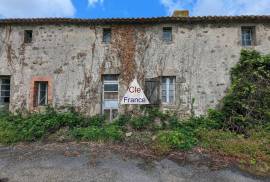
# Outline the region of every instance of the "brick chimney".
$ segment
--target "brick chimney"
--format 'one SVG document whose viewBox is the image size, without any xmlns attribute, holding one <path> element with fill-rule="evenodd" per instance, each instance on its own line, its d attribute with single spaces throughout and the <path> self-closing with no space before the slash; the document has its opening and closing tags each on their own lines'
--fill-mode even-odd
<svg viewBox="0 0 270 182">
<path fill-rule="evenodd" d="M 175 10 L 172 15 L 172 17 L 188 17 L 189 15 L 189 11 L 187 10 Z"/>
</svg>

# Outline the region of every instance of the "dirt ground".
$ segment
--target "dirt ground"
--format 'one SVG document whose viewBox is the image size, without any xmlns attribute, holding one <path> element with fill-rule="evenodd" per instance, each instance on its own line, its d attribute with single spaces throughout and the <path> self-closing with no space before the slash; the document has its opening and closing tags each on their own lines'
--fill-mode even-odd
<svg viewBox="0 0 270 182">
<path fill-rule="evenodd" d="M 11 147 L 0 146 L 0 182 L 53 182 L 57 181 L 62 182 L 83 182 L 87 181 L 92 182 L 184 182 L 248 182 L 270 181 L 270 178 L 253 176 L 242 172 L 238 169 L 223 162 L 216 160 L 212 160 L 209 156 L 202 154 L 201 155 L 192 153 L 184 154 L 175 153 L 165 158 L 156 158 L 150 155 L 135 155 L 137 153 L 142 154 L 144 151 L 127 151 L 125 148 L 109 147 L 103 144 L 75 143 L 50 143 L 48 144 L 36 143 L 34 144 L 22 144 Z"/>
</svg>

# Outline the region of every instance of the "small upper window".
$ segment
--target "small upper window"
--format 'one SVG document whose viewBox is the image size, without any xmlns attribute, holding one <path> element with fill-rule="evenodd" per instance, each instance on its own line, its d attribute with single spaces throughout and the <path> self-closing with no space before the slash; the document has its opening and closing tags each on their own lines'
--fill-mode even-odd
<svg viewBox="0 0 270 182">
<path fill-rule="evenodd" d="M 32 41 L 32 30 L 25 30 L 24 33 L 24 43 L 31 43 Z"/>
<path fill-rule="evenodd" d="M 104 28 L 103 31 L 103 42 L 106 43 L 110 43 L 111 41 L 111 28 Z"/>
<path fill-rule="evenodd" d="M 173 41 L 172 40 L 172 27 L 164 27 L 163 30 L 163 40 L 167 42 Z"/>
<path fill-rule="evenodd" d="M 255 27 L 243 27 L 241 28 L 242 40 L 242 46 L 251 46 L 255 45 Z"/>
</svg>

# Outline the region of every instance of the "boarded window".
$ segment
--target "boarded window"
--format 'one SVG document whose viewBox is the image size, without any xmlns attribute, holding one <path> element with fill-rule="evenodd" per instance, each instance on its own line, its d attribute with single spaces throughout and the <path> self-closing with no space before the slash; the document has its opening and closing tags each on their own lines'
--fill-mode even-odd
<svg viewBox="0 0 270 182">
<path fill-rule="evenodd" d="M 5 76 L 1 76 L 0 79 L 0 105 L 4 105 L 9 103 L 10 101 L 10 77 Z"/>
<path fill-rule="evenodd" d="M 159 97 L 160 89 L 159 91 L 160 85 L 160 80 L 157 76 L 157 78 L 149 78 L 145 80 L 145 86 L 144 90 L 145 94 L 151 105 L 159 105 L 160 103 L 160 95 Z"/>
<path fill-rule="evenodd" d="M 163 41 L 167 42 L 171 42 L 172 40 L 172 27 L 164 27 L 163 30 Z"/>
<path fill-rule="evenodd" d="M 24 43 L 31 43 L 32 41 L 32 30 L 25 30 L 24 33 Z"/>
<path fill-rule="evenodd" d="M 40 106 L 44 106 L 48 104 L 48 82 L 46 81 L 36 81 L 34 84 L 34 105 L 35 107 Z"/>
<path fill-rule="evenodd" d="M 111 28 L 104 28 L 103 31 L 103 42 L 106 43 L 110 43 L 111 41 Z"/>
<path fill-rule="evenodd" d="M 161 95 L 162 103 L 169 104 L 174 104 L 175 102 L 175 77 L 173 76 L 170 76 L 166 77 L 162 77 L 161 91 Z"/>
<path fill-rule="evenodd" d="M 255 45 L 255 27 L 251 26 L 252 27 L 241 27 L 242 41 L 242 46 L 251 46 Z"/>
</svg>

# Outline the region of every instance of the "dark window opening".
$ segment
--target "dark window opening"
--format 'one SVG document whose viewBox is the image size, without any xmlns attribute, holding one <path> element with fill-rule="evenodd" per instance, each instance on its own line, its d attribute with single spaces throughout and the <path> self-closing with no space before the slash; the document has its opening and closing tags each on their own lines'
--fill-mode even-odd
<svg viewBox="0 0 270 182">
<path fill-rule="evenodd" d="M 241 32 L 242 42 L 242 46 L 251 46 L 255 45 L 255 27 L 251 26 L 253 27 L 241 27 Z"/>
<path fill-rule="evenodd" d="M 171 42 L 172 40 L 172 27 L 164 27 L 163 30 L 163 40 L 167 42 Z"/>
<path fill-rule="evenodd" d="M 44 81 L 38 81 L 34 83 L 34 105 L 35 107 L 40 106 L 44 106 L 48 104 L 48 82 Z"/>
<path fill-rule="evenodd" d="M 150 105 L 159 105 L 160 103 L 160 78 L 158 77 L 156 78 L 150 78 L 145 80 L 145 84 L 144 91 L 146 96 L 150 103 Z"/>
<path fill-rule="evenodd" d="M 32 30 L 25 30 L 24 33 L 24 43 L 31 43 L 32 41 Z"/>
<path fill-rule="evenodd" d="M 111 41 L 111 28 L 104 28 L 103 31 L 103 42 L 106 43 L 110 43 Z"/>
<path fill-rule="evenodd" d="M 4 77 L 0 77 L 0 105 L 4 105 L 9 103 L 10 101 L 10 77 L 2 76 Z"/>
</svg>

